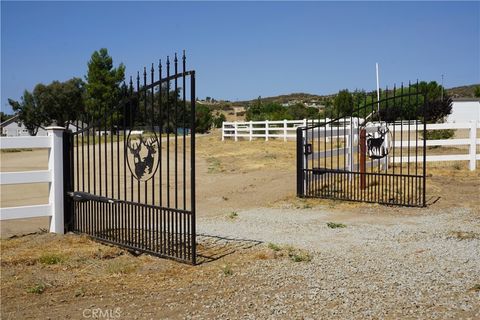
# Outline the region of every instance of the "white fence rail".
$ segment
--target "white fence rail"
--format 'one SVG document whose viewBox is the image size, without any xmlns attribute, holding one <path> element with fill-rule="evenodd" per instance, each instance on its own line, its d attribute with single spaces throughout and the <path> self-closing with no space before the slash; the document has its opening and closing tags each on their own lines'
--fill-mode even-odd
<svg viewBox="0 0 480 320">
<path fill-rule="evenodd" d="M 49 148 L 48 165 L 48 170 L 20 172 L 0 172 L 0 185 L 24 184 L 33 183 L 49 183 L 49 204 L 0 208 L 0 220 L 21 219 L 46 216 L 50 218 L 50 232 L 60 233 L 64 234 L 64 199 L 63 176 L 63 134 L 64 128 L 60 127 L 47 127 L 48 136 L 36 137 L 0 137 L 0 149 L 23 148 Z"/>
<path fill-rule="evenodd" d="M 255 138 L 261 138 L 267 141 L 271 138 L 280 138 L 285 141 L 296 138 L 296 131 L 297 127 L 304 126 L 320 122 L 330 121 L 330 119 L 314 120 L 313 122 L 309 120 L 305 119 L 301 120 L 263 121 L 235 122 L 223 122 L 222 129 L 222 141 L 228 138 L 233 138 L 236 142 L 241 138 L 246 138 L 251 141 Z M 477 129 L 480 129 L 480 123 L 476 121 L 457 123 L 427 124 L 426 130 L 464 129 L 469 131 L 469 138 L 453 139 L 429 140 L 425 141 L 427 146 L 469 146 L 469 150 L 468 154 L 445 155 L 427 155 L 426 162 L 455 161 L 469 161 L 469 166 L 470 170 L 476 170 L 476 161 L 480 159 L 480 155 L 477 151 L 480 140 L 477 136 Z M 352 124 L 354 129 L 353 141 L 357 141 L 358 138 L 355 129 L 359 120 L 346 118 L 330 129 L 329 125 L 318 129 L 327 132 L 320 134 L 320 137 L 333 138 L 348 139 L 350 134 L 350 124 Z M 395 147 L 407 147 L 408 145 L 415 146 L 417 141 L 410 141 L 406 140 L 402 141 L 396 140 L 393 145 Z M 409 126 L 404 124 L 402 129 L 398 124 L 389 128 L 390 130 L 403 131 L 408 130 L 412 131 L 416 130 L 416 126 Z M 322 152 L 321 156 L 326 157 L 335 156 L 336 152 Z M 400 157 L 390 157 L 390 162 L 396 162 L 400 161 Z M 402 162 L 408 161 L 407 157 L 403 157 Z M 419 141 L 419 146 L 423 144 Z M 345 127 L 342 126 L 345 121 Z M 412 157 L 410 160 L 415 161 Z"/>
</svg>

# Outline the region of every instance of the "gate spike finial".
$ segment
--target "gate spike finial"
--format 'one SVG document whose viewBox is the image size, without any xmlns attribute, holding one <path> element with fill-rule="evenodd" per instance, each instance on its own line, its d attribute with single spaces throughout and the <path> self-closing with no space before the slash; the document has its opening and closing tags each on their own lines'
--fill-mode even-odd
<svg viewBox="0 0 480 320">
<path fill-rule="evenodd" d="M 186 53 L 185 49 L 183 49 L 183 53 L 182 60 L 185 61 L 186 59 Z"/>
<path fill-rule="evenodd" d="M 155 72 L 154 71 L 154 63 L 152 63 L 151 66 L 151 73 Z"/>
<path fill-rule="evenodd" d="M 177 58 L 177 54 L 175 51 L 174 58 L 174 62 L 177 63 L 178 59 Z"/>
</svg>

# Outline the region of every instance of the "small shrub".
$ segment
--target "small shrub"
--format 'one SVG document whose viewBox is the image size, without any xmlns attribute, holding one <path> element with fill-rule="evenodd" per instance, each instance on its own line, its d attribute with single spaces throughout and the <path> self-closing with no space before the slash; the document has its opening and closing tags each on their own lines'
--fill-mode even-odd
<svg viewBox="0 0 480 320">
<path fill-rule="evenodd" d="M 474 285 L 471 289 L 470 287 L 470 291 L 480 292 L 480 284 L 478 284 Z"/>
<path fill-rule="evenodd" d="M 234 219 L 238 217 L 238 213 L 236 211 L 232 211 L 228 216 L 230 219 Z"/>
<path fill-rule="evenodd" d="M 136 267 L 135 265 L 121 260 L 112 260 L 107 266 L 107 272 L 111 274 L 127 274 L 132 272 L 135 271 Z"/>
<path fill-rule="evenodd" d="M 307 252 L 302 251 L 300 252 L 294 253 L 290 255 L 289 256 L 293 262 L 307 262 L 311 261 L 311 257 L 309 253 Z"/>
<path fill-rule="evenodd" d="M 341 223 L 328 222 L 327 225 L 328 227 L 333 229 L 340 228 L 345 228 L 346 226 L 345 224 Z"/>
<path fill-rule="evenodd" d="M 85 296 L 85 292 L 84 288 L 82 288 L 78 289 L 75 293 L 75 297 L 83 297 Z"/>
<path fill-rule="evenodd" d="M 220 172 L 222 171 L 220 159 L 219 161 L 217 158 L 211 157 L 207 159 L 208 167 L 208 173 L 215 173 Z"/>
<path fill-rule="evenodd" d="M 427 130 L 424 137 L 424 140 L 434 140 L 449 139 L 453 137 L 455 133 L 455 130 L 453 129 L 446 129 L 442 130 Z M 423 136 L 423 132 L 422 135 Z"/>
<path fill-rule="evenodd" d="M 52 253 L 45 253 L 41 255 L 39 259 L 39 262 L 43 264 L 50 265 L 58 264 L 64 261 L 65 260 L 64 257 L 58 254 Z"/>
<path fill-rule="evenodd" d="M 294 262 L 307 262 L 311 261 L 312 257 L 311 256 L 308 252 L 304 250 L 296 249 L 295 248 L 291 246 L 287 246 L 286 248 L 288 255 L 289 258 Z"/>
<path fill-rule="evenodd" d="M 277 252 L 281 250 L 281 247 L 273 243 L 269 243 L 268 246 L 268 248 L 272 250 Z"/>
<path fill-rule="evenodd" d="M 228 264 L 227 264 L 222 267 L 222 270 L 225 276 L 228 276 L 233 275 L 233 271 L 230 265 Z"/>
<path fill-rule="evenodd" d="M 31 287 L 27 288 L 27 292 L 29 293 L 42 294 L 44 292 L 46 287 L 45 284 L 41 283 L 39 283 Z"/>
<path fill-rule="evenodd" d="M 453 166 L 453 168 L 456 170 L 460 170 L 462 169 L 462 165 L 461 164 L 457 162 L 458 163 L 454 163 Z"/>
</svg>

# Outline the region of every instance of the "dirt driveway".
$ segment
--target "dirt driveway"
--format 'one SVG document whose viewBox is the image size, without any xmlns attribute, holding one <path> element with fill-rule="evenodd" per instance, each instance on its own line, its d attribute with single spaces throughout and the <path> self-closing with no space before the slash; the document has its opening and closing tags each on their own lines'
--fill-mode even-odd
<svg viewBox="0 0 480 320">
<path fill-rule="evenodd" d="M 85 319 L 100 315 L 108 319 L 312 319 L 326 318 L 365 319 L 432 318 L 433 319 L 480 318 L 480 184 L 479 173 L 470 173 L 461 166 L 438 166 L 431 169 L 427 191 L 429 205 L 426 209 L 393 207 L 318 200 L 302 200 L 294 197 L 294 144 L 277 141 L 231 142 L 220 143 L 217 135 L 199 138 L 198 149 L 198 248 L 202 264 L 194 267 L 145 255 L 135 256 L 123 250 L 94 242 L 85 237 L 71 234 L 63 236 L 41 233 L 1 240 L 2 302 L 2 319 Z M 2 207 L 35 198 L 27 194 L 27 189 L 6 190 L 2 189 Z M 11 154 L 2 154 L 2 169 L 21 166 Z M 19 222 L 2 224 L 2 236 L 18 232 Z M 32 231 L 47 227 L 46 221 L 28 223 Z M 30 160 L 36 157 L 36 151 L 24 152 Z M 40 189 L 33 188 L 40 202 Z"/>
</svg>

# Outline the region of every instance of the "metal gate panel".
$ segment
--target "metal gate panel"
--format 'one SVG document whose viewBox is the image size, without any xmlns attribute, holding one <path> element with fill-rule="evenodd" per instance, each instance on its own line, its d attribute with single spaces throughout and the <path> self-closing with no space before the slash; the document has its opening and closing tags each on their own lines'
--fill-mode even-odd
<svg viewBox="0 0 480 320">
<path fill-rule="evenodd" d="M 319 119 L 309 120 L 306 127 L 297 128 L 297 196 L 308 197 L 358 201 L 407 206 L 425 206 L 426 170 L 425 166 L 426 150 L 425 134 L 426 124 L 424 114 L 427 101 L 424 95 L 411 87 L 418 89 L 418 85 L 385 91 L 385 97 L 380 100 L 366 95 L 348 115 L 337 114 L 333 119 Z"/>
<path fill-rule="evenodd" d="M 137 74 L 135 89 L 132 77 L 129 86 L 123 86 L 121 101 L 118 105 L 85 113 L 76 123 L 76 127 L 81 129 L 71 135 L 67 154 L 70 160 L 66 175 L 69 181 L 66 209 L 69 214 L 66 220 L 67 230 L 88 235 L 96 239 L 137 251 L 190 263 L 196 264 L 195 195 L 195 72 L 186 70 L 185 53 L 180 64 L 175 54 L 172 66 L 168 56 L 164 67 L 159 61 L 158 68 L 144 69 L 143 76 Z"/>
</svg>

